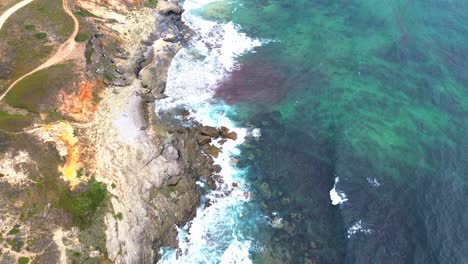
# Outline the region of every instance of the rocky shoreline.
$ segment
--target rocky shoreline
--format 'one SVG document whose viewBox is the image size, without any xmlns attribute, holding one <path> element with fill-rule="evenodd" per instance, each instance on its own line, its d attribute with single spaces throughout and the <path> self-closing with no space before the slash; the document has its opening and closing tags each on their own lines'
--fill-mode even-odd
<svg viewBox="0 0 468 264">
<path fill-rule="evenodd" d="M 221 169 L 218 165 L 214 165 L 212 156 L 216 157 L 220 150 L 209 142 L 215 139 L 226 140 L 238 137 L 227 128 L 206 127 L 196 123 L 187 127 L 178 118 L 157 118 L 155 112 L 155 105 L 164 95 L 168 67 L 176 53 L 189 40 L 191 33 L 181 20 L 182 10 L 176 1 L 166 1 L 160 0 L 153 14 L 156 26 L 150 34 L 140 36 L 142 46 L 132 53 L 125 53 L 128 48 L 120 50 L 126 56 L 121 56 L 119 62 L 116 58 L 117 69 L 124 73 L 125 78 L 118 78 L 117 82 L 109 83 L 97 114 L 93 138 L 96 146 L 96 179 L 112 187 L 109 191 L 112 210 L 105 216 L 108 258 L 116 263 L 157 263 L 159 249 L 166 246 L 177 247 L 177 233 L 176 226 L 181 226 L 193 219 L 200 202 L 200 197 L 196 182 L 199 177 L 203 178 L 212 189 L 216 188 L 215 175 Z M 120 219 L 115 218 L 116 213 L 120 215 Z"/>
</svg>

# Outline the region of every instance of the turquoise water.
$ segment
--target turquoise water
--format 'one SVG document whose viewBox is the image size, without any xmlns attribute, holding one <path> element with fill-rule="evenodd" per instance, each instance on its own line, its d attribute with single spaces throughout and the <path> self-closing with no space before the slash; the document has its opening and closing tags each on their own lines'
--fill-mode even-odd
<svg viewBox="0 0 468 264">
<path fill-rule="evenodd" d="M 237 58 L 239 64 L 217 84 L 215 98 L 237 110 L 230 116 L 239 126 L 260 128 L 263 134 L 259 139 L 249 138 L 240 146 L 239 167 L 246 172 L 244 177 L 252 193 L 251 201 L 242 205 L 244 217 L 237 219 L 236 231 L 250 241 L 249 258 L 253 263 L 468 263 L 468 253 L 468 111 L 468 1 L 409 0 L 393 1 L 354 0 L 340 1 L 308 0 L 236 0 L 229 2 L 215 2 L 193 11 L 193 14 L 218 23 L 235 22 L 239 30 L 251 38 L 261 40 L 263 44 Z M 329 192 L 333 189 L 341 195 L 341 203 L 332 204 Z M 281 219 L 279 226 L 258 221 L 260 215 L 269 219 Z"/>
</svg>

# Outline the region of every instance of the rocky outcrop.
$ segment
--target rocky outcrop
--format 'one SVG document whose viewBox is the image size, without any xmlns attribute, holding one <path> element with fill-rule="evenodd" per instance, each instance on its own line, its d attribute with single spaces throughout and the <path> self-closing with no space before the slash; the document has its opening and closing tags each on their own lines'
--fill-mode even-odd
<svg viewBox="0 0 468 264">
<path fill-rule="evenodd" d="M 111 59 L 115 64 L 115 79 L 107 82 L 108 86 L 103 96 L 93 129 L 92 139 L 96 147 L 96 179 L 109 186 L 111 210 L 105 217 L 106 225 L 107 252 L 110 259 L 116 263 L 154 263 L 158 258 L 158 249 L 163 246 L 177 247 L 175 226 L 184 224 L 194 217 L 200 200 L 195 181 L 200 177 L 209 178 L 216 169 L 212 167 L 213 159 L 203 153 L 202 148 L 212 139 L 204 137 L 197 129 L 181 127 L 176 120 L 170 120 L 164 123 L 157 119 L 154 113 L 154 100 L 162 97 L 165 88 L 168 68 L 173 57 L 187 38 L 189 34 L 180 22 L 180 14 L 182 10 L 177 3 L 159 0 L 156 13 L 144 11 L 131 15 L 139 17 L 138 21 L 148 27 L 147 21 L 155 20 L 153 25 L 135 34 L 128 28 L 112 24 L 106 26 L 124 35 L 133 34 L 130 38 L 126 37 Z M 139 23 L 132 25 L 133 29 L 142 27 Z M 94 47 L 98 44 L 91 42 Z"/>
<path fill-rule="evenodd" d="M 162 39 L 158 39 L 151 48 L 151 53 L 154 57 L 151 63 L 144 67 L 140 72 L 140 76 L 144 89 L 140 93 L 145 96 L 150 96 L 154 98 L 160 98 L 165 90 L 165 86 L 167 78 L 167 70 L 169 66 L 172 59 L 177 52 L 180 48 L 180 44 L 176 43 L 167 42 Z"/>
<path fill-rule="evenodd" d="M 171 14 L 181 14 L 182 12 L 182 7 L 181 9 L 177 2 L 178 1 L 173 1 L 159 0 L 157 4 L 157 8 L 156 8 L 160 14 L 166 15 Z"/>
<path fill-rule="evenodd" d="M 211 137 L 217 138 L 220 134 L 219 130 L 217 128 L 209 126 L 199 126 L 199 131 L 204 135 Z"/>
<path fill-rule="evenodd" d="M 172 59 L 178 51 L 186 42 L 190 37 L 191 33 L 189 29 L 181 23 L 179 12 L 167 12 L 167 6 L 171 6 L 176 5 L 176 2 L 158 1 L 158 12 L 155 16 L 157 25 L 154 34 L 158 39 L 148 47 L 148 51 L 142 59 L 143 63 L 139 65 L 141 70 L 138 74 L 143 86 L 139 93 L 148 103 L 152 103 L 156 99 L 163 98 L 167 79 L 167 72 Z M 148 105 L 148 113 L 155 112 L 150 110 L 155 109 L 153 105 Z M 148 117 L 155 119 L 152 115 Z"/>
</svg>

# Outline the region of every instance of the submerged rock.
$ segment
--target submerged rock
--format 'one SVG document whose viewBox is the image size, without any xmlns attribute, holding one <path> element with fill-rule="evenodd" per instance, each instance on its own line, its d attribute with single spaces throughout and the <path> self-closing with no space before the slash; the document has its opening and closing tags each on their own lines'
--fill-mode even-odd
<svg viewBox="0 0 468 264">
<path fill-rule="evenodd" d="M 276 215 L 272 221 L 271 225 L 273 228 L 282 229 L 284 225 L 283 223 L 283 219 L 277 216 Z"/>
<path fill-rule="evenodd" d="M 237 136 L 238 137 L 236 132 L 229 132 L 225 137 L 225 138 L 233 140 L 237 140 Z"/>
</svg>

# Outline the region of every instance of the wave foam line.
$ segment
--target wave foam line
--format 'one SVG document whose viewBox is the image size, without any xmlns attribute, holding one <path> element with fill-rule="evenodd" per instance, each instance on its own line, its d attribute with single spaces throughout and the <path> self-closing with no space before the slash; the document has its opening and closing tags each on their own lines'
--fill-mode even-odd
<svg viewBox="0 0 468 264">
<path fill-rule="evenodd" d="M 244 216 L 245 203 L 249 201 L 250 196 L 249 187 L 244 180 L 246 172 L 238 168 L 231 160 L 241 154 L 239 147 L 248 136 L 260 137 L 260 132 L 257 128 L 249 131 L 245 128 L 241 128 L 228 118 L 228 114 L 234 111 L 231 107 L 213 99 L 215 90 L 221 81 L 228 77 L 230 72 L 237 67 L 236 58 L 252 50 L 256 47 L 262 45 L 262 41 L 249 38 L 246 34 L 239 32 L 240 28 L 232 22 L 220 23 L 205 20 L 195 15 L 193 11 L 216 0 L 186 0 L 183 7 L 185 11 L 182 20 L 196 32 L 197 36 L 190 42 L 188 47 L 182 48 L 173 59 L 168 71 L 168 76 L 165 93 L 168 97 L 157 102 L 156 112 L 183 106 L 190 110 L 192 118 L 203 124 L 216 127 L 225 126 L 237 133 L 238 137 L 236 141 L 229 140 L 222 145 L 217 145 L 223 150 L 214 162 L 222 167 L 221 175 L 224 183 L 219 184 L 217 190 L 209 192 L 202 198 L 202 202 L 209 199 L 211 206 L 198 208 L 196 217 L 189 223 L 183 227 L 179 228 L 179 249 L 166 248 L 161 250 L 161 259 L 159 263 L 200 263 L 247 264 L 252 263 L 248 255 L 253 242 L 244 236 L 238 225 Z M 201 181 L 198 185 L 205 185 Z"/>
</svg>

